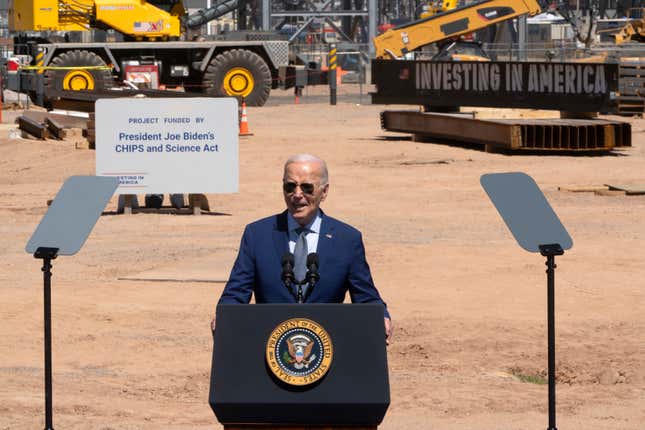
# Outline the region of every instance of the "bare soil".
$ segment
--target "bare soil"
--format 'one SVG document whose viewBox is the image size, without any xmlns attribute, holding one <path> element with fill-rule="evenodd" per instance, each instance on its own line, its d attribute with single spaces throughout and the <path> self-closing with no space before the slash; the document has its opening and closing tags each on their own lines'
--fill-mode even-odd
<svg viewBox="0 0 645 430">
<path fill-rule="evenodd" d="M 328 160 L 331 188 L 324 210 L 362 230 L 374 279 L 394 318 L 395 336 L 388 350 L 392 402 L 381 429 L 543 429 L 547 427 L 547 384 L 546 274 L 543 256 L 526 252 L 517 245 L 478 182 L 482 173 L 522 171 L 534 177 L 574 240 L 574 247 L 556 260 L 557 420 L 561 429 L 644 429 L 645 415 L 645 197 L 558 191 L 559 186 L 645 185 L 645 120 L 632 118 L 633 148 L 607 155 L 512 155 L 484 152 L 476 146 L 413 142 L 407 135 L 381 131 L 378 113 L 386 107 L 370 105 L 366 93 L 359 95 L 356 86 L 340 86 L 339 105 L 330 107 L 325 92 L 309 89 L 295 106 L 292 93 L 275 93 L 266 107 L 247 109 L 252 136 L 240 139 L 240 193 L 208 196 L 214 216 L 154 214 L 117 215 L 114 197 L 83 248 L 75 257 L 61 257 L 53 261 L 53 300 L 54 427 L 80 429 L 221 429 L 207 403 L 212 345 L 209 324 L 247 222 L 284 210 L 280 188 L 282 163 L 292 153 L 309 152 Z M 23 249 L 62 183 L 68 176 L 94 174 L 94 151 L 76 148 L 77 134 L 62 142 L 10 138 L 12 112 L 5 111 L 0 143 L 0 429 L 32 429 L 44 426 L 43 338 L 43 301 L 41 263 Z"/>
</svg>

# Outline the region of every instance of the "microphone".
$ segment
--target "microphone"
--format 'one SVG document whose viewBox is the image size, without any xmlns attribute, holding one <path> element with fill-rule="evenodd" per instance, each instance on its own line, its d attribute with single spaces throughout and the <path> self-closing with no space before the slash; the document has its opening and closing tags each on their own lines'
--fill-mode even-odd
<svg viewBox="0 0 645 430">
<path fill-rule="evenodd" d="M 308 270 L 306 275 L 306 279 L 310 286 L 309 290 L 311 290 L 316 283 L 320 278 L 318 271 L 319 262 L 317 253 L 310 253 L 307 257 L 306 265 Z"/>
<path fill-rule="evenodd" d="M 318 264 L 319 266 L 318 255 L 315 253 L 308 254 L 306 264 L 308 269 L 305 278 L 309 286 L 306 291 L 306 296 L 304 300 L 306 301 L 310 295 L 316 283 L 320 278 L 318 271 Z"/>
<path fill-rule="evenodd" d="M 295 281 L 295 277 L 293 269 L 294 265 L 294 256 L 289 251 L 283 255 L 281 260 L 282 268 L 281 278 L 287 288 L 293 296 L 293 292 L 291 286 Z"/>
</svg>

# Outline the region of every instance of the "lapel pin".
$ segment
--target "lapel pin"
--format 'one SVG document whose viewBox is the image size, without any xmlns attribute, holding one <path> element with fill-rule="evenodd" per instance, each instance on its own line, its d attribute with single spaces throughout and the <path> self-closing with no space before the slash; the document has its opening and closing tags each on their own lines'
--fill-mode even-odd
<svg viewBox="0 0 645 430">
<path fill-rule="evenodd" d="M 325 238 L 326 237 L 330 239 L 332 238 L 332 235 L 330 234 L 325 234 Z"/>
</svg>

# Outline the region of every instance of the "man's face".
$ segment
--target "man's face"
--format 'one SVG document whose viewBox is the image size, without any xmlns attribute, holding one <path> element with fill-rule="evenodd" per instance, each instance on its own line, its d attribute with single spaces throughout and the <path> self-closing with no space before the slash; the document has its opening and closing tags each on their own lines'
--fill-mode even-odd
<svg viewBox="0 0 645 430">
<path fill-rule="evenodd" d="M 283 182 L 283 193 L 288 211 L 301 226 L 306 225 L 313 220 L 321 203 L 326 197 L 329 188 L 329 184 L 321 185 L 321 164 L 314 162 L 295 162 L 288 165 L 285 171 Z"/>
</svg>

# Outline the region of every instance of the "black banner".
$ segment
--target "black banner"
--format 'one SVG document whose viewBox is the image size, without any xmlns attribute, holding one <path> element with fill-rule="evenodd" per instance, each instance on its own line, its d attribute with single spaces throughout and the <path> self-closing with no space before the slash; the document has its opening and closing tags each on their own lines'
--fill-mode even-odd
<svg viewBox="0 0 645 430">
<path fill-rule="evenodd" d="M 372 60 L 372 83 L 376 85 L 376 92 L 372 94 L 372 104 L 410 104 L 432 106 L 474 106 L 546 109 L 576 112 L 591 112 L 614 113 L 618 109 L 615 97 L 618 87 L 618 64 L 592 63 L 512 62 L 455 62 Z"/>
</svg>

